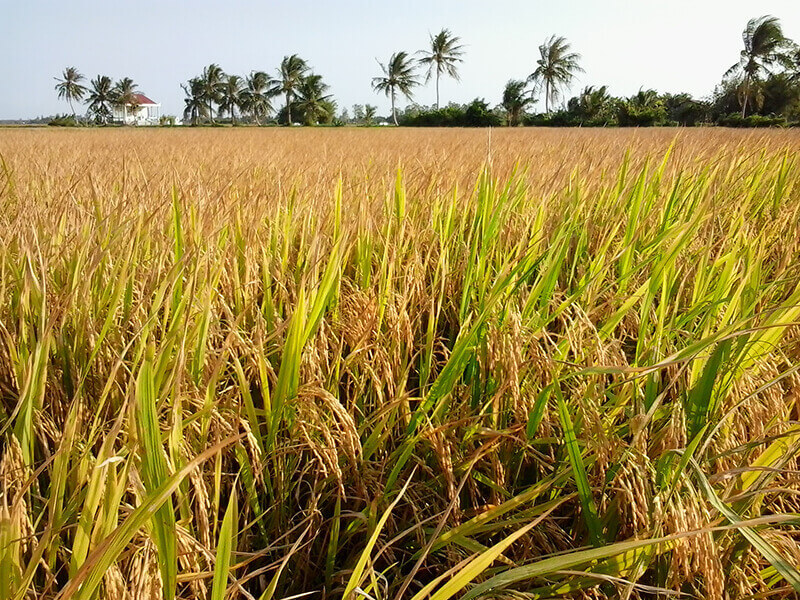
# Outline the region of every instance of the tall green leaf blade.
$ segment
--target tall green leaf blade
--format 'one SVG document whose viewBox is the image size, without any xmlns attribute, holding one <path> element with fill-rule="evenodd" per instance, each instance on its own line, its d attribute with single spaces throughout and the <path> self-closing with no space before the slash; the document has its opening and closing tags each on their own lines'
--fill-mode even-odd
<svg viewBox="0 0 800 600">
<path fill-rule="evenodd" d="M 592 544 L 597 547 L 604 543 L 602 528 L 594 501 L 592 492 L 568 407 L 558 386 L 555 386 L 559 416 L 562 427 L 566 446 L 585 520 Z"/>
<path fill-rule="evenodd" d="M 152 352 L 148 350 L 148 355 L 141 367 L 136 386 L 136 399 L 137 429 L 142 449 L 141 453 L 144 485 L 147 493 L 153 493 L 168 481 L 167 465 L 162 444 L 157 414 L 157 400 L 154 373 L 152 365 Z M 152 523 L 162 581 L 164 600 L 174 600 L 177 586 L 177 569 L 176 522 L 172 500 L 169 496 L 152 516 Z"/>
<path fill-rule="evenodd" d="M 235 484 L 232 490 L 219 532 L 210 600 L 224 600 L 230 568 L 232 553 L 235 547 L 236 531 L 238 515 L 238 505 Z"/>
</svg>

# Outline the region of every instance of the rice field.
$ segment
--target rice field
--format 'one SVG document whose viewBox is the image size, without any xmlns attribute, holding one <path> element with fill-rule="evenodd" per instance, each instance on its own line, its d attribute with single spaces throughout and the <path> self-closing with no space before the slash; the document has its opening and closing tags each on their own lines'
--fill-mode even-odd
<svg viewBox="0 0 800 600">
<path fill-rule="evenodd" d="M 788 598 L 800 593 L 800 199 L 797 131 L 659 130 L 539 130 L 267 129 L 236 128 L 185 130 L 0 130 L 0 599 L 318 599 L 637 598 Z"/>
</svg>

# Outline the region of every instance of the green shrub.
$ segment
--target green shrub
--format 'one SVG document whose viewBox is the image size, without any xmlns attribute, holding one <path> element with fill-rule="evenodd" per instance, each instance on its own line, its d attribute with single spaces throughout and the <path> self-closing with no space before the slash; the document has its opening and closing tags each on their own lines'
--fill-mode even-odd
<svg viewBox="0 0 800 600">
<path fill-rule="evenodd" d="M 786 127 L 788 123 L 785 117 L 779 116 L 750 115 L 746 117 L 742 117 L 740 113 L 733 113 L 720 118 L 718 124 L 725 127 L 744 128 Z"/>
<path fill-rule="evenodd" d="M 81 125 L 73 115 L 63 115 L 63 116 L 56 114 L 48 123 L 49 126 L 62 127 L 76 127 Z"/>
<path fill-rule="evenodd" d="M 445 107 L 434 109 L 416 106 L 411 107 L 399 116 L 399 125 L 415 127 L 497 127 L 503 124 L 502 117 L 490 109 L 488 103 L 483 99 L 477 98 L 467 105 L 451 104 Z"/>
</svg>

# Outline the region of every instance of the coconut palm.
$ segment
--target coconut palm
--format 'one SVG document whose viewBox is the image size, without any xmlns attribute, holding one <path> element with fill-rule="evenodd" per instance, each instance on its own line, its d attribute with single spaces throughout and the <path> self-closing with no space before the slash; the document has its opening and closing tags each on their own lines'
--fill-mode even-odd
<svg viewBox="0 0 800 600">
<path fill-rule="evenodd" d="M 107 123 L 111 116 L 111 105 L 113 104 L 115 95 L 113 88 L 113 83 L 111 77 L 98 75 L 95 79 L 91 80 L 91 89 L 89 90 L 87 99 L 89 112 L 94 115 L 97 120 L 103 124 Z"/>
<path fill-rule="evenodd" d="M 620 126 L 651 126 L 662 123 L 666 120 L 667 114 L 663 99 L 655 90 L 642 88 L 634 95 L 622 101 L 617 104 L 617 116 Z"/>
<path fill-rule="evenodd" d="M 800 45 L 795 44 L 790 53 L 790 60 L 791 64 L 790 69 L 792 81 L 800 81 Z"/>
<path fill-rule="evenodd" d="M 644 109 L 649 108 L 655 108 L 661 105 L 662 102 L 657 91 L 652 89 L 646 89 L 640 88 L 640 90 L 634 95 L 629 98 L 628 102 L 633 106 Z"/>
<path fill-rule="evenodd" d="M 289 125 L 292 125 L 292 119 L 291 106 L 293 98 L 297 90 L 309 69 L 309 67 L 305 60 L 300 57 L 296 54 L 284 57 L 278 69 L 278 88 L 280 92 L 284 94 L 286 103 L 287 119 Z"/>
<path fill-rule="evenodd" d="M 236 125 L 235 112 L 235 108 L 241 105 L 243 100 L 242 94 L 243 90 L 243 85 L 242 78 L 237 75 L 228 75 L 223 81 L 219 88 L 219 110 L 220 116 L 223 112 L 228 111 L 230 115 L 232 124 Z"/>
<path fill-rule="evenodd" d="M 242 108 L 253 117 L 258 125 L 260 125 L 260 119 L 266 117 L 273 109 L 271 102 L 271 98 L 278 93 L 277 88 L 277 82 L 271 78 L 268 74 L 262 71 L 256 71 L 247 76 L 245 82 L 245 88 L 242 92 Z"/>
<path fill-rule="evenodd" d="M 203 83 L 203 96 L 207 106 L 209 118 L 213 123 L 214 119 L 213 104 L 220 101 L 221 90 L 224 82 L 225 74 L 219 65 L 213 63 L 204 68 L 200 78 Z"/>
<path fill-rule="evenodd" d="M 58 82 L 55 87 L 59 99 L 66 99 L 68 102 L 74 118 L 75 114 L 73 104 L 73 100 L 81 101 L 87 90 L 80 82 L 86 79 L 75 67 L 68 67 L 64 70 L 61 78 L 53 78 Z"/>
<path fill-rule="evenodd" d="M 200 76 L 189 80 L 187 84 L 182 84 L 181 86 L 187 96 L 184 98 L 185 106 L 183 114 L 183 118 L 190 121 L 192 125 L 197 125 L 201 117 L 208 117 L 208 106 L 204 94 L 204 82 Z"/>
<path fill-rule="evenodd" d="M 398 125 L 396 113 L 396 95 L 398 91 L 410 100 L 412 96 L 412 88 L 420 84 L 414 72 L 414 65 L 406 52 L 401 51 L 392 55 L 387 65 L 379 64 L 383 72 L 383 76 L 373 78 L 372 86 L 375 91 L 382 92 L 391 97 L 392 115 L 394 123 Z"/>
<path fill-rule="evenodd" d="M 138 86 L 131 78 L 127 77 L 116 82 L 112 90 L 113 103 L 123 109 L 123 124 L 127 119 L 127 112 L 129 108 L 134 115 L 139 106 L 138 99 Z"/>
<path fill-rule="evenodd" d="M 784 35 L 778 18 L 767 15 L 758 18 L 750 19 L 742 35 L 745 48 L 741 51 L 739 61 L 726 72 L 725 76 L 736 76 L 741 78 L 741 93 L 742 117 L 746 116 L 748 101 L 751 95 L 753 86 L 758 82 L 762 73 L 770 73 L 773 66 L 778 65 L 790 67 L 792 61 L 789 52 L 791 48 L 791 43 Z"/>
<path fill-rule="evenodd" d="M 367 125 L 372 125 L 377 113 L 377 107 L 373 105 L 366 104 L 364 108 L 364 123 Z"/>
<path fill-rule="evenodd" d="M 521 116 L 527 106 L 531 104 L 533 101 L 526 89 L 527 85 L 526 81 L 516 80 L 509 80 L 504 89 L 502 99 L 502 105 L 507 113 L 507 121 L 509 126 L 515 126 L 519 124 Z"/>
<path fill-rule="evenodd" d="M 563 88 L 568 87 L 578 72 L 584 72 L 578 63 L 581 57 L 578 53 L 571 52 L 571 47 L 564 37 L 552 36 L 539 47 L 540 57 L 537 61 L 537 67 L 527 80 L 534 84 L 536 90 L 544 87 L 545 109 L 549 115 L 550 109 L 550 103 L 557 101 Z"/>
<path fill-rule="evenodd" d="M 430 36 L 430 49 L 419 51 L 424 56 L 418 62 L 427 67 L 426 84 L 435 74 L 436 84 L 436 108 L 438 109 L 440 104 L 439 85 L 440 76 L 445 73 L 460 82 L 460 78 L 457 69 L 457 64 L 464 60 L 460 57 L 464 54 L 463 46 L 459 44 L 460 38 L 454 35 L 447 29 L 442 29 L 438 34 Z"/>
<path fill-rule="evenodd" d="M 745 108 L 749 108 L 757 113 L 762 110 L 765 98 L 764 89 L 766 83 L 754 78 L 749 81 L 744 80 L 740 81 L 736 87 L 736 94 L 737 100 L 742 109 L 742 115 L 746 116 Z"/>
<path fill-rule="evenodd" d="M 591 121 L 605 118 L 607 120 L 611 119 L 614 106 L 613 98 L 608 93 L 607 86 L 593 87 L 595 86 L 586 86 L 578 96 L 571 98 L 568 104 L 568 110 L 572 113 L 587 121 Z"/>
<path fill-rule="evenodd" d="M 297 89 L 294 105 L 303 117 L 304 122 L 308 125 L 315 124 L 332 116 L 336 106 L 331 102 L 331 95 L 325 93 L 330 87 L 322 81 L 322 76 L 315 74 L 310 74 L 302 79 Z"/>
</svg>

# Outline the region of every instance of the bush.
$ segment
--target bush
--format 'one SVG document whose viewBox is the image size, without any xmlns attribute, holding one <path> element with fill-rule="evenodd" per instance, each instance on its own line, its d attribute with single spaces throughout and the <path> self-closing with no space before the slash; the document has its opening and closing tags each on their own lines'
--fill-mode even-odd
<svg viewBox="0 0 800 600">
<path fill-rule="evenodd" d="M 637 106 L 629 101 L 625 101 L 619 103 L 618 114 L 618 122 L 620 127 L 647 127 L 658 126 L 666 124 L 666 111 L 663 106 L 643 107 Z"/>
<path fill-rule="evenodd" d="M 785 117 L 781 117 L 772 115 L 768 116 L 758 115 L 750 115 L 746 117 L 742 117 L 740 113 L 733 113 L 722 117 L 717 121 L 720 126 L 736 128 L 754 128 L 777 127 L 786 127 L 788 123 Z"/>
<path fill-rule="evenodd" d="M 49 126 L 62 127 L 76 127 L 81 125 L 73 115 L 63 115 L 63 116 L 56 114 L 48 123 Z"/>
<path fill-rule="evenodd" d="M 457 105 L 450 105 L 446 107 L 437 109 L 413 108 L 407 110 L 404 114 L 400 115 L 398 120 L 400 125 L 416 127 L 451 127 L 458 126 L 464 119 L 464 112 L 463 108 Z"/>
<path fill-rule="evenodd" d="M 502 125 L 502 117 L 491 111 L 485 100 L 476 98 L 466 108 L 464 112 L 464 126 L 469 127 L 496 127 Z"/>
<path fill-rule="evenodd" d="M 502 117 L 491 110 L 485 100 L 477 98 L 467 105 L 451 104 L 445 107 L 436 109 L 414 106 L 409 108 L 399 116 L 399 124 L 404 126 L 419 127 L 497 127 L 503 125 Z"/>
<path fill-rule="evenodd" d="M 542 127 L 575 127 L 581 125 L 581 120 L 576 116 L 567 111 L 561 110 L 548 114 L 544 113 L 540 114 L 528 115 L 523 118 L 523 125 L 527 126 Z"/>
<path fill-rule="evenodd" d="M 691 127 L 711 120 L 711 106 L 709 102 L 696 100 L 687 94 L 665 94 L 663 98 L 670 125 L 676 125 Z"/>
<path fill-rule="evenodd" d="M 561 110 L 549 114 L 542 114 L 526 115 L 523 119 L 523 125 L 527 126 L 542 127 L 612 127 L 617 125 L 616 121 L 602 116 L 595 118 L 585 118 L 568 111 Z"/>
</svg>

